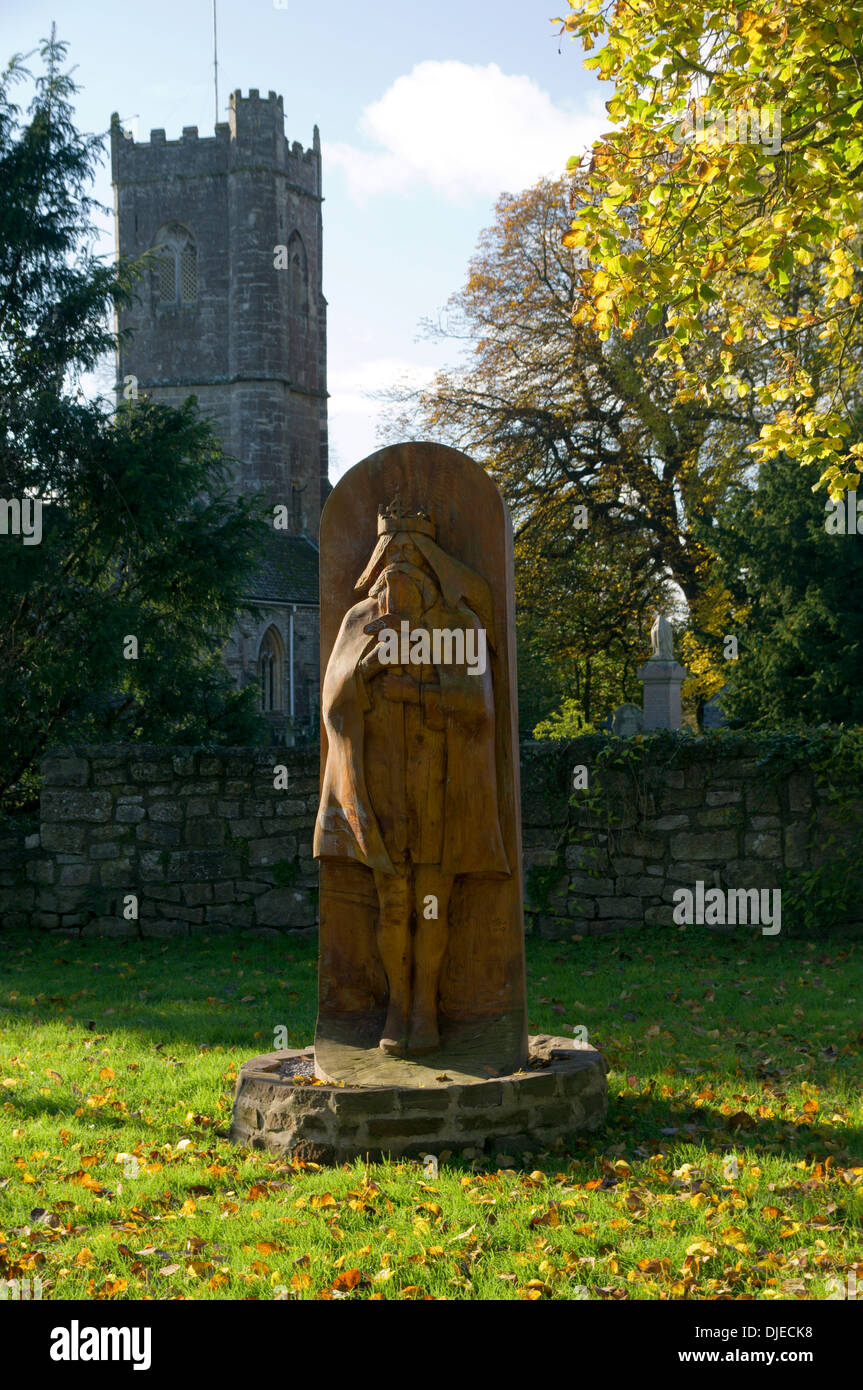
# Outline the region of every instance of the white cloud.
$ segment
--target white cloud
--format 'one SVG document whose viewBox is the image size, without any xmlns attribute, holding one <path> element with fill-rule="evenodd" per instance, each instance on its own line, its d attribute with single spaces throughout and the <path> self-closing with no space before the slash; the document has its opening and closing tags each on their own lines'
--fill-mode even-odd
<svg viewBox="0 0 863 1390">
<path fill-rule="evenodd" d="M 331 450 L 330 477 L 334 483 L 352 466 L 381 446 L 377 431 L 386 406 L 385 402 L 371 398 L 369 393 L 400 385 L 418 388 L 431 382 L 436 367 L 421 365 L 395 357 L 381 357 L 329 371 L 328 376 L 328 415 Z"/>
<path fill-rule="evenodd" d="M 570 155 L 581 153 L 609 122 L 598 97 L 591 110 L 576 111 L 556 104 L 529 76 L 507 75 L 495 64 L 471 66 L 458 61 L 428 61 L 416 65 L 410 74 L 399 77 L 379 100 L 365 109 L 361 122 L 362 132 L 380 148 L 369 150 L 339 142 L 325 146 L 325 167 L 336 165 L 344 171 L 351 196 L 359 203 L 376 194 L 405 192 L 423 185 L 447 199 L 458 203 L 477 196 L 495 197 L 503 191 L 518 192 L 544 175 L 560 173 Z"/>
<path fill-rule="evenodd" d="M 330 371 L 328 375 L 328 388 L 330 395 L 328 414 L 330 418 L 357 412 L 378 411 L 381 403 L 369 398 L 369 393 L 404 384 L 415 389 L 430 382 L 437 368 L 419 365 L 394 357 L 377 359 Z"/>
</svg>

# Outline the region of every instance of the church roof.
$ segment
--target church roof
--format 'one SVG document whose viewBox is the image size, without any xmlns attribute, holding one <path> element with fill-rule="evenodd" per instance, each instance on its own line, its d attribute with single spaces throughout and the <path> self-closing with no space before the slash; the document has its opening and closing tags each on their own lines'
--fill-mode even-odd
<svg viewBox="0 0 863 1390">
<path fill-rule="evenodd" d="M 270 531 L 263 545 L 262 555 L 248 591 L 248 597 L 259 601 L 319 604 L 318 571 L 318 552 L 315 546 L 305 537 Z"/>
</svg>

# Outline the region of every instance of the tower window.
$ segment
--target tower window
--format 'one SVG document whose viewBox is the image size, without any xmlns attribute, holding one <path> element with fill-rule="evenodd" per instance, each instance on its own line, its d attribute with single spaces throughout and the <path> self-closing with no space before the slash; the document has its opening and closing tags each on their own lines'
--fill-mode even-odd
<svg viewBox="0 0 863 1390">
<path fill-rule="evenodd" d="M 181 250 L 180 259 L 181 302 L 186 303 L 193 303 L 197 298 L 197 265 L 196 248 L 190 240 Z"/>
<path fill-rule="evenodd" d="M 157 263 L 157 272 L 158 302 L 163 303 L 173 303 L 176 298 L 176 271 L 173 257 L 161 256 Z"/>
<path fill-rule="evenodd" d="M 277 630 L 271 626 L 264 635 L 261 644 L 258 661 L 258 673 L 261 695 L 261 710 L 266 713 L 279 711 L 283 708 L 284 666 L 284 654 L 282 642 Z"/>
<path fill-rule="evenodd" d="M 197 254 L 195 244 L 189 232 L 178 224 L 170 224 L 159 231 L 155 243 L 158 254 L 155 264 L 154 285 L 154 297 L 158 309 L 173 308 L 194 304 L 198 297 Z"/>
<path fill-rule="evenodd" d="M 288 260 L 290 276 L 290 306 L 293 313 L 309 315 L 308 259 L 305 247 L 300 233 L 295 230 L 291 235 L 288 244 Z"/>
</svg>

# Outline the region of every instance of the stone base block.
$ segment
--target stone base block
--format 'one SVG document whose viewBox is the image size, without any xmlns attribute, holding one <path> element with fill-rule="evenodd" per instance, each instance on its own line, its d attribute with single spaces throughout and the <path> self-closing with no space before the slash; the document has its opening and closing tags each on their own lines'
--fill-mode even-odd
<svg viewBox="0 0 863 1390">
<path fill-rule="evenodd" d="M 511 1075 L 467 1082 L 454 1082 L 445 1077 L 423 1087 L 332 1085 L 302 1075 L 314 1059 L 314 1050 L 272 1052 L 245 1062 L 237 1079 L 230 1136 L 235 1143 L 321 1164 L 340 1163 L 359 1157 L 375 1160 L 384 1156 L 415 1157 L 471 1147 L 492 1153 L 538 1151 L 600 1126 L 607 1112 L 607 1062 L 593 1047 L 576 1047 L 571 1039 L 545 1036 L 530 1037 L 530 1060 L 524 1070 Z"/>
</svg>

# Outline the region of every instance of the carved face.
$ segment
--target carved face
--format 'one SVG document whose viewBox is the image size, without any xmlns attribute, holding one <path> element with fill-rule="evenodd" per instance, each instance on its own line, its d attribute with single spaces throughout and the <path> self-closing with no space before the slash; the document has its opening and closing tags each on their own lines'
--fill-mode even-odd
<svg viewBox="0 0 863 1390">
<path fill-rule="evenodd" d="M 423 556 L 408 533 L 400 533 L 394 536 L 387 548 L 386 555 L 387 567 L 405 562 L 419 568 L 423 568 L 425 563 Z"/>
<path fill-rule="evenodd" d="M 380 579 L 385 587 L 385 607 L 388 612 L 401 614 L 416 621 L 438 592 L 433 575 L 421 552 L 407 533 L 396 534 L 387 548 L 385 559 L 386 563 Z"/>
</svg>

